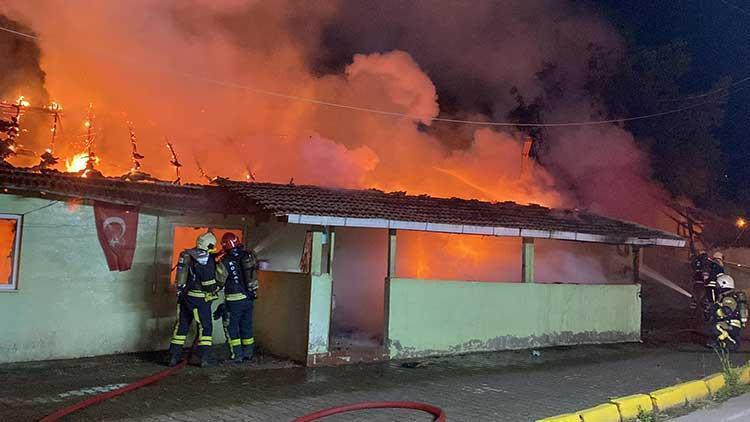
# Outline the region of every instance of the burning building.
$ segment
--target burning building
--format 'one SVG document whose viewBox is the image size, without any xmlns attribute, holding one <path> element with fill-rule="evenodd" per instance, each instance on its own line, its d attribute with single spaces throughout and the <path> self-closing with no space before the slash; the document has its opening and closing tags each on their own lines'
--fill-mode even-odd
<svg viewBox="0 0 750 422">
<path fill-rule="evenodd" d="M 260 275 L 260 291 L 255 310 L 256 339 L 262 350 L 311 365 L 545 346 L 637 341 L 640 337 L 641 305 L 638 266 L 640 248 L 655 246 L 682 247 L 685 240 L 673 234 L 583 211 L 545 208 L 541 206 L 388 193 L 376 190 L 327 188 L 307 185 L 237 182 L 219 178 L 214 185 L 179 185 L 163 182 L 138 182 L 107 177 L 85 178 L 54 171 L 40 172 L 22 168 L 0 167 L 0 245 L 4 259 L 0 269 L 0 317 L 14 323 L 4 325 L 0 362 L 68 358 L 166 348 L 174 321 L 174 289 L 171 275 L 176 252 L 189 245 L 201 230 L 234 231 L 266 262 Z M 540 279 L 544 241 L 570 245 L 599 245 L 629 264 L 617 283 L 594 273 L 589 280 Z M 459 278 L 474 266 L 468 255 L 481 252 L 481 260 L 498 261 L 509 271 L 493 271 L 493 279 Z M 441 262 L 453 256 L 455 266 L 427 259 L 433 251 Z M 216 329 L 215 343 L 221 343 L 221 329 Z"/>
</svg>

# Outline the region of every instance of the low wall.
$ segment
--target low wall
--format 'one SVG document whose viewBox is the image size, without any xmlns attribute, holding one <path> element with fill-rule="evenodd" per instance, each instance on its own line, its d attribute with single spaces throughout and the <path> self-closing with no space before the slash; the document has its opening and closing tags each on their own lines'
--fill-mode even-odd
<svg viewBox="0 0 750 422">
<path fill-rule="evenodd" d="M 310 302 L 310 274 L 262 271 L 259 274 L 259 299 L 255 302 L 254 315 L 254 334 L 259 347 L 272 354 L 283 357 L 287 357 L 296 361 L 305 362 L 307 357 L 308 317 Z"/>
<path fill-rule="evenodd" d="M 640 285 L 590 285 L 441 281 L 393 278 L 390 282 L 388 345 L 391 358 L 406 358 L 434 355 L 565 345 L 638 341 L 640 337 Z"/>
</svg>

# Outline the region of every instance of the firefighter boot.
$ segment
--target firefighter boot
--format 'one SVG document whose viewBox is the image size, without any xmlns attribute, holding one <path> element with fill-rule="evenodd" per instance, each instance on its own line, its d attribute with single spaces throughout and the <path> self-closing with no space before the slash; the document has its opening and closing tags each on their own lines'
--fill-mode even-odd
<svg viewBox="0 0 750 422">
<path fill-rule="evenodd" d="M 180 362 L 182 353 L 182 346 L 175 344 L 170 344 L 168 366 L 173 367 L 177 365 Z"/>
<path fill-rule="evenodd" d="M 242 346 L 243 352 L 243 360 L 248 361 L 252 361 L 252 360 L 254 356 L 254 345 L 245 345 L 247 346 Z"/>
<path fill-rule="evenodd" d="M 198 348 L 199 360 L 198 365 L 202 368 L 204 368 L 210 366 L 210 355 L 209 351 L 210 351 L 209 347 L 205 346 L 199 346 Z"/>
<path fill-rule="evenodd" d="M 233 347 L 232 348 L 233 358 L 231 362 L 237 364 L 242 363 L 243 359 L 244 359 L 245 355 L 243 348 L 240 346 L 235 346 Z"/>
</svg>

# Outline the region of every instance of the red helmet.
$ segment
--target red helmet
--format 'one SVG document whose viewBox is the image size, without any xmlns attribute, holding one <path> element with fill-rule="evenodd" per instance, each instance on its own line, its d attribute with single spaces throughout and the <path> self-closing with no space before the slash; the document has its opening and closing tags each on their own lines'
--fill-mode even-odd
<svg viewBox="0 0 750 422">
<path fill-rule="evenodd" d="M 227 232 L 222 236 L 221 243 L 223 250 L 229 250 L 235 248 L 241 244 L 240 240 L 237 235 L 231 232 Z"/>
</svg>

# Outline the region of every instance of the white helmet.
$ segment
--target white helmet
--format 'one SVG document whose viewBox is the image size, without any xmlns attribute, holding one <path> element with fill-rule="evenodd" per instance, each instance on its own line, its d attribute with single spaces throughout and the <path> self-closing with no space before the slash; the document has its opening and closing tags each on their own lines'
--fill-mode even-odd
<svg viewBox="0 0 750 422">
<path fill-rule="evenodd" d="M 208 251 L 212 251 L 216 246 L 217 240 L 213 233 L 207 232 L 198 236 L 196 240 L 196 248 Z"/>
<path fill-rule="evenodd" d="M 725 289 L 734 289 L 735 287 L 735 283 L 732 277 L 726 274 L 721 273 L 717 277 L 717 283 L 720 288 Z"/>
</svg>

